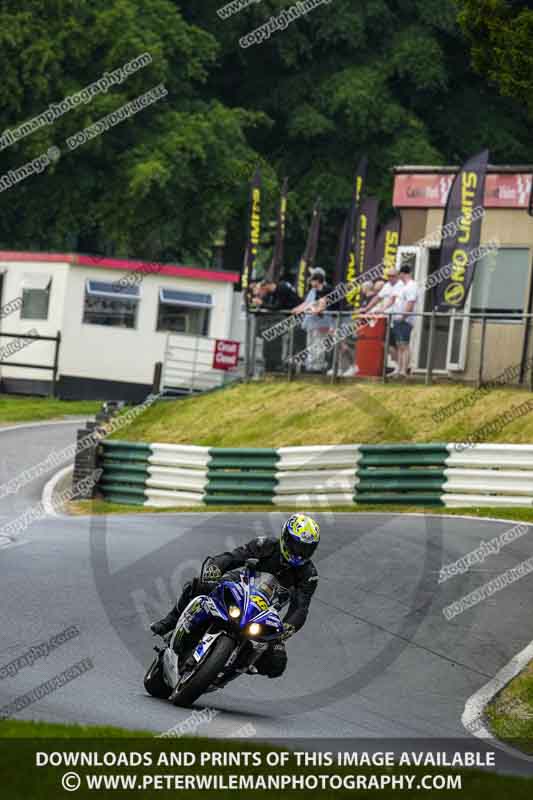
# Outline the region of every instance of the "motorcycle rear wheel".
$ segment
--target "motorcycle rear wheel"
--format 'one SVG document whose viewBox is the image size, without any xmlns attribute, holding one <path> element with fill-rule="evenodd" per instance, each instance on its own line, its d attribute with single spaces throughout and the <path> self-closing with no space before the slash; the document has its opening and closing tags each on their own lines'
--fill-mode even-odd
<svg viewBox="0 0 533 800">
<path fill-rule="evenodd" d="M 217 639 L 209 650 L 205 660 L 198 668 L 194 675 L 184 683 L 183 687 L 172 696 L 173 705 L 187 707 L 193 704 L 210 686 L 224 667 L 235 646 L 235 642 L 223 633 Z"/>
</svg>

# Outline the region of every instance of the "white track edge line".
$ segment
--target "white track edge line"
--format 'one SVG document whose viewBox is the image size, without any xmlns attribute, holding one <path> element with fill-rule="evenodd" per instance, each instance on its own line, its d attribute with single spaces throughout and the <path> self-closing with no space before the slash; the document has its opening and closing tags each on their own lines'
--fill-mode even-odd
<svg viewBox="0 0 533 800">
<path fill-rule="evenodd" d="M 68 517 L 71 515 L 66 515 L 57 511 L 53 502 L 53 494 L 58 483 L 62 480 L 65 475 L 74 470 L 74 465 L 70 464 L 53 475 L 44 486 L 41 499 L 46 515 L 50 517 Z"/>
<path fill-rule="evenodd" d="M 79 419 L 49 421 L 30 423 L 22 423 L 10 426 L 0 426 L 0 434 L 3 433 L 28 428 L 43 427 L 57 425 L 66 425 L 68 424 L 73 425 L 82 423 L 88 419 L 85 417 L 80 417 Z"/>
<path fill-rule="evenodd" d="M 496 747 L 522 760 L 533 762 L 533 757 L 528 755 L 501 741 L 491 733 L 489 729 L 481 721 L 483 713 L 488 705 L 500 691 L 522 672 L 533 659 L 533 642 L 531 642 L 506 665 L 487 683 L 471 696 L 466 702 L 461 721 L 467 732 L 476 737 L 490 742 Z M 476 729 L 472 730 L 474 726 L 480 726 Z"/>
</svg>

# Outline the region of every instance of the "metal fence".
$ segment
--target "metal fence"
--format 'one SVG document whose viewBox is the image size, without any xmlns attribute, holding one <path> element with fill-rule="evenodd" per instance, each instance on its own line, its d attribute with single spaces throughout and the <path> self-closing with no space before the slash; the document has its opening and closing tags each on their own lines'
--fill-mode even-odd
<svg viewBox="0 0 533 800">
<path fill-rule="evenodd" d="M 248 314 L 246 344 L 245 375 L 248 379 L 266 374 L 284 376 L 289 380 L 299 377 L 313 376 L 332 382 L 350 379 L 365 379 L 386 382 L 394 378 L 394 338 L 395 324 L 390 315 L 360 315 L 354 319 L 351 312 L 327 312 L 323 326 L 311 331 L 305 327 L 305 323 L 286 312 L 253 311 Z M 521 386 L 533 391 L 533 338 L 531 334 L 533 314 L 498 312 L 433 312 L 412 312 L 414 320 L 409 348 L 409 380 L 430 383 L 449 380 L 481 386 L 489 382 Z"/>
<path fill-rule="evenodd" d="M 23 333 L 11 333 L 0 331 L 0 367 L 5 366 L 11 368 L 29 369 L 36 370 L 47 371 L 52 373 L 51 387 L 51 396 L 57 397 L 57 384 L 60 346 L 61 342 L 61 335 L 59 331 L 55 336 L 42 336 L 37 334 Z M 39 363 L 34 363 L 12 360 L 10 357 L 4 358 L 2 354 L 4 349 L 1 344 L 3 338 L 10 339 L 14 346 L 13 354 L 24 349 L 26 343 L 37 341 L 54 342 L 53 353 L 51 359 L 51 363 L 47 364 Z"/>
</svg>

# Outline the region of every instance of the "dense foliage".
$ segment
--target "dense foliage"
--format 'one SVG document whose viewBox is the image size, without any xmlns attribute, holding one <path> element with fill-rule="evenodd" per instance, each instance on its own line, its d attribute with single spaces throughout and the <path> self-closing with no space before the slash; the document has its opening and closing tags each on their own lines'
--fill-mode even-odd
<svg viewBox="0 0 533 800">
<path fill-rule="evenodd" d="M 0 194 L 0 246 L 6 249 L 72 249 L 166 259 L 193 259 L 208 266 L 218 229 L 227 227 L 226 266 L 236 268 L 241 262 L 248 179 L 257 163 L 261 164 L 268 196 L 265 223 L 273 216 L 281 177 L 290 176 L 287 264 L 293 267 L 302 249 L 312 202 L 320 194 L 325 215 L 318 261 L 330 267 L 341 218 L 349 202 L 352 173 L 361 152 L 370 154 L 370 189 L 380 195 L 384 210 L 391 203 L 392 165 L 403 163 L 456 163 L 487 145 L 493 163 L 531 162 L 531 146 L 525 106 L 503 96 L 471 67 L 470 45 L 458 25 L 455 0 L 330 0 L 253 47 L 241 48 L 239 39 L 292 5 L 286 0 L 260 0 L 225 20 L 217 13 L 224 0 L 190 3 L 168 0 L 5 0 L 0 7 L 0 133 L 35 116 L 142 53 L 150 52 L 152 64 L 0 152 L 0 176 L 22 165 L 54 145 L 61 149 L 61 160 Z M 65 139 L 162 82 L 169 95 L 70 152 Z M 461 4 L 499 6 L 498 0 Z"/>
<path fill-rule="evenodd" d="M 498 87 L 502 94 L 514 98 L 527 106 L 533 116 L 533 50 L 531 45 L 533 38 L 533 2 L 513 2 L 513 0 L 457 0 L 460 24 L 468 41 L 472 43 L 473 62 L 476 69 Z"/>
</svg>

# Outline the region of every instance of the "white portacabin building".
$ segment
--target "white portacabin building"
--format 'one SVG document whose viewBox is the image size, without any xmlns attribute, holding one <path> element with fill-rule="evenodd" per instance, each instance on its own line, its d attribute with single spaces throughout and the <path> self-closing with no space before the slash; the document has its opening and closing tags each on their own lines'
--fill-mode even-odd
<svg viewBox="0 0 533 800">
<path fill-rule="evenodd" d="M 242 338 L 241 294 L 234 291 L 240 275 L 236 272 L 71 254 L 5 252 L 0 252 L 0 335 L 0 391 L 33 394 L 50 394 L 53 386 L 53 367 L 57 347 L 56 394 L 65 399 L 116 399 L 139 402 L 151 391 L 155 364 L 163 361 L 176 389 L 190 389 L 191 370 L 197 373 L 198 389 L 222 382 L 222 374 L 210 370 L 210 359 L 215 339 Z M 51 340 L 28 340 L 23 348 L 6 358 L 2 358 L 2 348 L 15 340 L 4 334 L 19 336 L 34 329 Z M 60 343 L 52 341 L 60 333 Z M 170 352 L 172 368 L 167 368 Z"/>
</svg>

